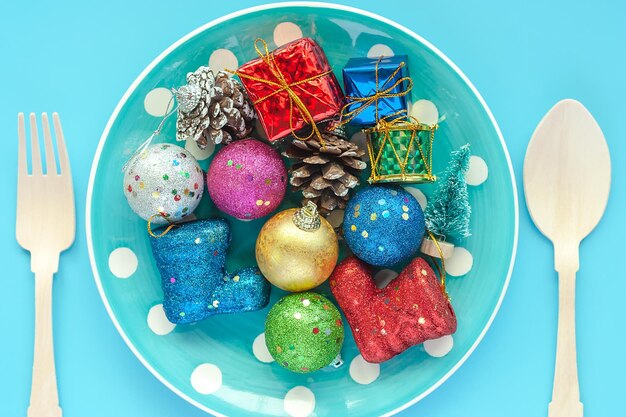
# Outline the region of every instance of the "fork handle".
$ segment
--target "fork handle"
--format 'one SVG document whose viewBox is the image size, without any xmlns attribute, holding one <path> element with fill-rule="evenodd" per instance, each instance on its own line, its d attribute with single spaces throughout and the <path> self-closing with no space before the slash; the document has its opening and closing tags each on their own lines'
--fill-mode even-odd
<svg viewBox="0 0 626 417">
<path fill-rule="evenodd" d="M 552 400 L 549 405 L 548 412 L 549 417 L 583 417 L 583 405 L 580 401 L 576 351 L 575 320 L 575 294 L 576 268 L 563 268 L 559 273 L 559 304 L 557 346 Z"/>
<path fill-rule="evenodd" d="M 62 417 L 62 411 L 59 406 L 55 368 L 53 343 L 52 314 L 52 294 L 53 272 L 35 272 L 35 323 L 34 356 L 30 402 L 27 417 Z"/>
</svg>

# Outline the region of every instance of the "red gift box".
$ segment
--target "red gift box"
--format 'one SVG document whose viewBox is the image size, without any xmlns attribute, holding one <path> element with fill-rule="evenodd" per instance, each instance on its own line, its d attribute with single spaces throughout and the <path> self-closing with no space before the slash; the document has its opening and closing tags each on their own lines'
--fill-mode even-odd
<svg viewBox="0 0 626 417">
<path fill-rule="evenodd" d="M 344 103 L 343 93 L 321 47 L 311 38 L 301 38 L 270 52 L 264 42 L 258 38 L 255 43 L 255 47 L 260 57 L 241 66 L 237 72 L 254 105 L 259 119 L 270 141 L 276 141 L 301 130 L 308 125 L 313 125 L 313 132 L 302 139 L 307 139 L 314 134 L 319 134 L 314 123 L 330 119 L 339 113 Z"/>
</svg>

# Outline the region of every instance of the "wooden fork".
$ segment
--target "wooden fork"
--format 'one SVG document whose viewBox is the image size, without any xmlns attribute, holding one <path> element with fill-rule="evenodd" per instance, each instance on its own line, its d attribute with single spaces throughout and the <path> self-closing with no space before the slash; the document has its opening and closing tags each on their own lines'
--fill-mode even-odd
<svg viewBox="0 0 626 417">
<path fill-rule="evenodd" d="M 59 168 L 55 160 L 53 141 L 47 114 L 41 116 L 43 131 L 46 167 L 46 173 L 43 172 L 36 117 L 34 113 L 30 113 L 31 159 L 31 174 L 27 173 L 26 130 L 24 116 L 21 112 L 18 116 L 18 167 L 16 237 L 19 244 L 31 253 L 31 269 L 35 276 L 35 328 L 34 357 L 30 403 L 28 410 L 28 417 L 62 417 L 62 411 L 59 405 L 54 360 L 52 328 L 52 289 L 53 275 L 57 272 L 60 253 L 71 246 L 75 237 L 75 215 L 74 198 L 70 166 L 59 117 L 57 113 L 52 114 L 57 147 Z"/>
</svg>

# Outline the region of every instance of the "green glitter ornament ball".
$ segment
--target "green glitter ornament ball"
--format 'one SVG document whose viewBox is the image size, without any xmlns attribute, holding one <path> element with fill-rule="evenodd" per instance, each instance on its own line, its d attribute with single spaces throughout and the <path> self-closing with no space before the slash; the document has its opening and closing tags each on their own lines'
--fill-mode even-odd
<svg viewBox="0 0 626 417">
<path fill-rule="evenodd" d="M 268 314 L 265 325 L 265 339 L 268 350 L 278 364 L 294 372 L 301 373 L 307 373 L 315 371 L 331 364 L 340 352 L 344 338 L 344 330 L 341 316 L 337 308 L 326 298 L 319 294 L 311 292 L 303 292 L 285 296 L 274 305 Z"/>
</svg>

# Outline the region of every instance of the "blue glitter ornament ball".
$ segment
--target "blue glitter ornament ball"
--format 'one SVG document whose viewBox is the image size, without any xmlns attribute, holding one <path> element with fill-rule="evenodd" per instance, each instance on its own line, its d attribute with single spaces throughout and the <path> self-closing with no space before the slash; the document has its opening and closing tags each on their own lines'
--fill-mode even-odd
<svg viewBox="0 0 626 417">
<path fill-rule="evenodd" d="M 164 297 L 163 307 L 168 320 L 173 323 L 189 323 L 199 321 L 213 315 L 259 310 L 268 305 L 271 286 L 256 267 L 241 268 L 231 273 L 225 271 L 226 254 L 230 241 L 230 226 L 226 220 L 218 218 L 185 223 L 173 228 L 161 237 L 150 237 L 154 259 L 161 274 Z M 164 229 L 153 231 L 158 236 Z"/>
<path fill-rule="evenodd" d="M 356 256 L 371 265 L 388 267 L 411 257 L 417 252 L 425 232 L 425 224 L 423 212 L 417 200 L 400 186 L 370 186 L 362 189 L 350 199 L 345 210 L 343 226 L 343 232 L 347 245 Z"/>
</svg>

